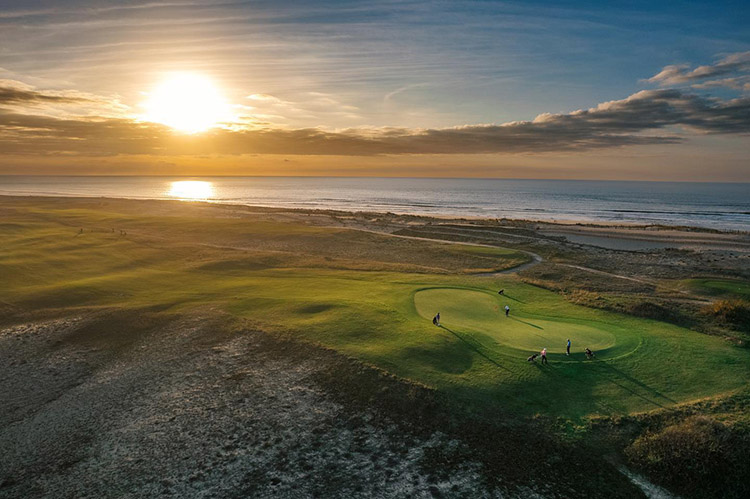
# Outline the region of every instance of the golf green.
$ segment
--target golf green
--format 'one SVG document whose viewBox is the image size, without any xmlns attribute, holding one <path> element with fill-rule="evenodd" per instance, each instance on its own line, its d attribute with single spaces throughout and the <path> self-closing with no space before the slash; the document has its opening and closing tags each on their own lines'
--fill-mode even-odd
<svg viewBox="0 0 750 499">
<path fill-rule="evenodd" d="M 515 350 L 517 355 L 528 355 L 547 347 L 548 354 L 561 354 L 559 360 L 580 361 L 584 359 L 580 354 L 587 347 L 596 353 L 598 358 L 610 358 L 627 354 L 637 348 L 640 342 L 636 336 L 613 326 L 595 321 L 571 320 L 563 317 L 557 318 L 535 312 L 533 303 L 522 303 L 508 295 L 501 295 L 478 289 L 439 287 L 419 290 L 414 295 L 415 308 L 421 317 L 431 320 L 438 311 L 441 315 L 441 326 L 453 332 L 470 336 L 487 348 L 503 350 Z M 567 359 L 565 353 L 568 338 L 572 342 L 571 352 L 578 353 Z M 506 317 L 504 311 L 506 305 L 510 307 L 510 314 Z"/>
</svg>

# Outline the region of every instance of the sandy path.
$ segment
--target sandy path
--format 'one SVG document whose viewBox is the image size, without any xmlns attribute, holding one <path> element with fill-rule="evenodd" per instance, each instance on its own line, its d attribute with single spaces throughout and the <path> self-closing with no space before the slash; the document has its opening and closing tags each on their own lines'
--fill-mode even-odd
<svg viewBox="0 0 750 499">
<path fill-rule="evenodd" d="M 475 243 L 460 241 L 447 240 L 417 236 L 413 236 L 403 235 L 369 229 L 358 228 L 348 230 L 354 230 L 392 237 L 405 239 L 418 240 L 444 244 L 470 246 L 477 247 L 498 248 L 502 248 L 501 246 L 479 243 Z M 542 262 L 543 258 L 539 255 L 530 251 L 513 248 L 513 250 L 526 254 L 532 258 L 531 262 L 526 263 L 500 271 L 487 273 L 474 274 L 480 276 L 490 277 L 498 275 L 516 273 L 522 270 L 529 268 Z"/>
<path fill-rule="evenodd" d="M 712 303 L 712 301 L 695 295 L 687 291 L 666 286 L 662 283 L 652 280 L 622 275 L 604 271 L 583 266 L 571 264 L 558 263 L 557 265 L 563 266 L 610 277 L 616 278 L 649 285 L 658 288 L 660 287 L 683 295 L 691 297 L 691 298 L 683 301 L 695 303 Z"/>
<path fill-rule="evenodd" d="M 663 284 L 657 281 L 629 276 L 609 272 L 578 265 L 561 263 L 555 264 L 568 267 L 584 271 L 653 286 L 664 288 Z M 514 248 L 514 250 L 525 253 L 531 257 L 532 261 L 524 264 L 497 272 L 481 273 L 474 275 L 485 277 L 492 277 L 509 274 L 514 274 L 537 265 L 545 260 L 539 255 L 530 251 Z M 461 241 L 454 241 L 430 238 L 419 236 L 411 236 L 395 234 L 373 230 L 365 229 L 351 229 L 357 230 L 395 237 L 461 245 L 497 248 L 498 246 L 480 243 L 473 243 Z M 689 297 L 685 302 L 697 303 L 702 304 L 711 303 L 711 301 L 693 294 L 687 291 L 668 287 L 669 290 Z M 530 239 L 544 239 L 528 236 L 512 236 L 516 237 Z M 478 231 L 481 232 L 493 232 L 491 231 Z"/>
</svg>

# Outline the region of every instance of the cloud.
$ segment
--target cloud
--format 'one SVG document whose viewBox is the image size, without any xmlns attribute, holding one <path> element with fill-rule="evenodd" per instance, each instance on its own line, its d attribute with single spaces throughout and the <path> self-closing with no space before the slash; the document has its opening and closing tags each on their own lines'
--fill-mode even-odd
<svg viewBox="0 0 750 499">
<path fill-rule="evenodd" d="M 386 94 L 383 99 L 384 102 L 390 101 L 392 99 L 396 96 L 411 89 L 416 88 L 425 87 L 431 85 L 428 83 L 416 83 L 402 86 Z"/>
<path fill-rule="evenodd" d="M 0 106 L 5 105 L 9 105 L 45 103 L 78 103 L 91 100 L 78 92 L 72 91 L 40 91 L 31 86 L 15 80 L 0 79 Z"/>
<path fill-rule="evenodd" d="M 258 118 L 265 119 L 278 125 L 287 125 L 291 118 L 298 122 L 303 121 L 310 121 L 318 123 L 322 120 L 333 119 L 352 120 L 362 118 L 358 113 L 359 109 L 355 106 L 342 103 L 331 94 L 319 92 L 308 92 L 303 93 L 296 101 L 286 100 L 270 94 L 261 93 L 251 94 L 246 97 L 252 104 L 253 115 Z"/>
<path fill-rule="evenodd" d="M 42 115 L 61 118 L 66 117 L 84 117 L 89 116 L 100 117 L 119 117 L 128 115 L 128 108 L 120 102 L 116 96 L 109 97 L 73 90 L 40 90 L 32 86 L 17 80 L 5 79 L 0 79 L 0 108 L 24 114 L 36 113 Z"/>
<path fill-rule="evenodd" d="M 667 65 L 657 74 L 645 81 L 663 86 L 677 86 L 691 83 L 696 88 L 706 88 L 707 85 L 717 87 L 727 83 L 730 88 L 734 88 L 735 78 L 727 78 L 705 82 L 709 79 L 750 72 L 750 51 L 730 54 L 721 59 L 713 65 L 704 65 L 691 70 L 689 65 Z"/>
<path fill-rule="evenodd" d="M 740 76 L 715 80 L 711 80 L 701 83 L 692 85 L 693 88 L 700 89 L 704 89 L 721 87 L 744 91 L 750 91 L 750 75 Z"/>
<path fill-rule="evenodd" d="M 122 117 L 82 115 L 55 116 L 38 113 L 33 104 L 48 97 L 64 97 L 67 93 L 53 94 L 26 86 L 0 86 L 0 95 L 10 94 L 12 103 L 26 102 L 33 105 L 27 108 L 0 107 L 0 150 L 7 154 L 56 154 L 102 156 L 122 154 L 173 155 L 230 155 L 255 154 L 367 156 L 409 154 L 485 154 L 489 153 L 524 154 L 589 150 L 622 146 L 677 143 L 685 140 L 685 131 L 702 134 L 750 134 L 750 98 L 722 99 L 701 96 L 676 89 L 644 90 L 624 99 L 602 103 L 593 108 L 561 114 L 541 114 L 531 121 L 518 121 L 501 124 L 481 124 L 442 128 L 415 129 L 402 127 L 331 130 L 316 128 L 281 128 L 274 125 L 254 123 L 252 127 L 237 124 L 198 135 L 180 135 L 163 126 Z M 275 101 L 274 97 L 257 95 L 252 101 L 257 102 Z M 323 105 L 329 105 L 329 95 L 313 95 Z"/>
<path fill-rule="evenodd" d="M 275 103 L 282 103 L 282 100 L 272 95 L 268 94 L 259 94 L 255 93 L 257 94 L 252 94 L 247 96 L 248 99 L 256 101 Z"/>
</svg>

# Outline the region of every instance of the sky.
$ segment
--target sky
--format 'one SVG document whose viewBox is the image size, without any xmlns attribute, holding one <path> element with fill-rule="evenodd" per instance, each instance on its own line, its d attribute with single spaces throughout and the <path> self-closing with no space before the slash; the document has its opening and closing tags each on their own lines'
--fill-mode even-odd
<svg viewBox="0 0 750 499">
<path fill-rule="evenodd" d="M 155 175 L 305 175 L 549 178 L 750 182 L 750 7 L 747 2 L 441 1 L 123 1 L 113 2 L 3 0 L 0 4 L 0 174 Z"/>
</svg>

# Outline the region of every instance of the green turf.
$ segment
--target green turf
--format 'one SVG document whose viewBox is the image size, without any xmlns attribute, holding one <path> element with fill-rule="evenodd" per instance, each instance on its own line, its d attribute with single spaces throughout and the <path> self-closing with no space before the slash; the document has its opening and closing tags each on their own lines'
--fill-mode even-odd
<svg viewBox="0 0 750 499">
<path fill-rule="evenodd" d="M 543 414 L 576 418 L 592 414 L 619 414 L 652 409 L 739 390 L 750 382 L 750 352 L 725 341 L 672 325 L 573 305 L 555 293 L 517 281 L 511 276 L 496 278 L 431 273 L 413 262 L 401 272 L 393 270 L 400 260 L 429 253 L 442 259 L 441 268 L 465 269 L 469 251 L 370 234 L 361 237 L 343 230 L 304 226 L 290 222 L 270 224 L 239 219 L 221 220 L 162 215 L 151 217 L 113 210 L 107 213 L 81 208 L 63 213 L 38 208 L 37 213 L 6 213 L 0 250 L 0 303 L 18 310 L 107 306 L 159 309 L 165 313 L 217 309 L 246 320 L 249 326 L 325 345 L 401 376 L 433 387 L 459 402 L 512 410 L 524 414 Z M 549 366 L 525 362 L 527 355 L 544 347 L 551 353 Z M 101 227 L 127 219 L 132 234 L 124 238 Z M 482 257 L 515 257 L 514 252 L 475 250 Z M 595 361 L 586 360 L 581 351 L 587 345 L 598 353 Z M 240 241 L 264 243 L 248 250 L 234 248 Z M 439 310 L 444 327 L 434 327 L 429 319 Z M 572 357 L 563 354 L 567 337 L 573 341 Z M 77 225 L 95 228 L 76 236 Z M 356 261 L 346 258 L 353 248 L 360 252 Z M 511 318 L 503 315 L 505 303 L 511 306 Z M 503 287 L 506 296 L 496 294 Z"/>
<path fill-rule="evenodd" d="M 531 352 L 538 352 L 543 348 L 547 348 L 548 353 L 566 353 L 567 338 L 571 340 L 572 359 L 579 359 L 581 350 L 587 347 L 596 352 L 597 356 L 602 359 L 628 353 L 639 346 L 638 337 L 625 331 L 615 332 L 617 326 L 564 317 L 548 317 L 534 312 L 534 304 L 520 304 L 507 292 L 502 298 L 493 293 L 480 290 L 448 288 L 433 288 L 418 291 L 414 296 L 417 313 L 427 320 L 435 315 L 435 311 L 440 311 L 443 327 L 460 330 L 494 349 L 505 347 L 518 351 L 518 355 Z M 504 316 L 504 307 L 512 305 L 512 314 Z M 561 360 L 571 360 L 567 355 Z"/>
<path fill-rule="evenodd" d="M 679 282 L 680 287 L 693 293 L 708 296 L 719 298 L 726 298 L 730 299 L 735 298 L 750 300 L 750 282 L 741 280 L 729 279 L 688 279 Z"/>
</svg>

